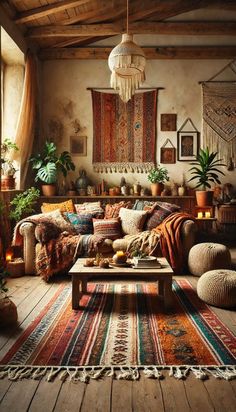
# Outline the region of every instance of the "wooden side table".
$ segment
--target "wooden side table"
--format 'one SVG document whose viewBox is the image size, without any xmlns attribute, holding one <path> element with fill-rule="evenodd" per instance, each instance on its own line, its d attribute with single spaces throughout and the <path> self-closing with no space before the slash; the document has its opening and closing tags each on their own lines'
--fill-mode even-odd
<svg viewBox="0 0 236 412">
<path fill-rule="evenodd" d="M 217 219 L 215 218 L 206 218 L 202 217 L 204 218 L 196 218 L 196 220 L 199 230 L 204 232 L 206 233 L 210 233 L 213 229 L 214 221 L 215 223 Z"/>
</svg>

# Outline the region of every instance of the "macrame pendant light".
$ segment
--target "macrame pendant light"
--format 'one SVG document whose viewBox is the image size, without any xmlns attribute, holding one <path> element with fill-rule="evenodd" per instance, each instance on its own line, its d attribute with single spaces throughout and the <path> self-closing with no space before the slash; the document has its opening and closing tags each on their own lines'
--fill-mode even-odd
<svg viewBox="0 0 236 412">
<path fill-rule="evenodd" d="M 133 36 L 128 33 L 128 0 L 127 1 L 127 33 L 122 35 L 122 40 L 111 52 L 108 59 L 108 64 L 111 71 L 111 78 L 110 83 L 112 88 L 118 90 L 120 97 L 125 103 L 130 100 L 136 89 L 138 89 L 141 83 L 145 82 L 145 66 L 146 62 L 145 55 L 143 51 L 133 40 Z"/>
</svg>

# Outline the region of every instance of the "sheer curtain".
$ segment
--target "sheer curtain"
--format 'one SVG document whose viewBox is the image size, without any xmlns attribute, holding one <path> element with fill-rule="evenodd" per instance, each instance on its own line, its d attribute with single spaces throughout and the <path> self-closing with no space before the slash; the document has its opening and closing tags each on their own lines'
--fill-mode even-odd
<svg viewBox="0 0 236 412">
<path fill-rule="evenodd" d="M 18 160 L 20 171 L 20 188 L 24 190 L 27 175 L 28 167 L 28 160 L 31 155 L 33 145 L 36 126 L 36 115 L 37 93 L 37 65 L 35 56 L 28 50 L 26 57 L 24 83 L 23 88 L 23 92 L 20 109 L 16 130 L 15 141 L 16 145 L 19 147 L 19 151 L 13 153 L 14 160 Z"/>
</svg>

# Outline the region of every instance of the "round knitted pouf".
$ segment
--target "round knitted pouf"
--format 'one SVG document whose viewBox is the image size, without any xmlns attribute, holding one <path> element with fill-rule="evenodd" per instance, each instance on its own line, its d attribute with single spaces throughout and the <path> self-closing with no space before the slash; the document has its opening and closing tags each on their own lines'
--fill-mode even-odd
<svg viewBox="0 0 236 412">
<path fill-rule="evenodd" d="M 198 281 L 197 288 L 197 293 L 200 299 L 207 303 L 211 305 L 220 307 L 224 308 L 228 308 L 236 306 L 236 271 L 229 270 L 225 269 L 218 269 L 209 271 L 203 274 Z"/>
<path fill-rule="evenodd" d="M 231 256 L 228 248 L 222 244 L 214 243 L 200 243 L 193 246 L 190 250 L 188 258 L 188 264 L 189 270 L 192 274 L 196 276 L 200 276 L 207 271 L 215 269 L 227 269 L 231 267 Z"/>
</svg>

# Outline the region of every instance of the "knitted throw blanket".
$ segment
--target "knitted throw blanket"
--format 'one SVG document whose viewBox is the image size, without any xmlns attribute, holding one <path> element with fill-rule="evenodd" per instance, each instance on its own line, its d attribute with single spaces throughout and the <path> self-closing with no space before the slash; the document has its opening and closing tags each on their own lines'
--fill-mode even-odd
<svg viewBox="0 0 236 412">
<path fill-rule="evenodd" d="M 191 220 L 195 221 L 194 217 L 186 213 L 180 213 L 173 213 L 168 216 L 164 221 L 153 230 L 155 233 L 159 234 L 160 238 L 160 245 L 163 256 L 167 259 L 172 268 L 175 274 L 179 274 L 183 271 L 184 267 L 184 258 L 183 247 L 181 237 L 181 228 L 183 223 L 187 220 Z"/>
</svg>

